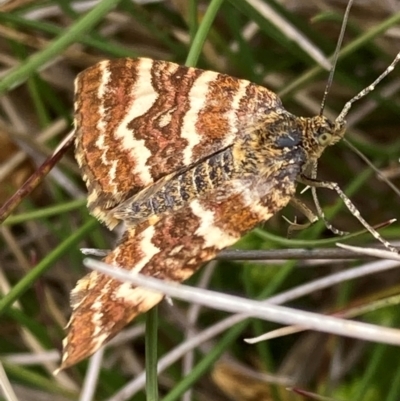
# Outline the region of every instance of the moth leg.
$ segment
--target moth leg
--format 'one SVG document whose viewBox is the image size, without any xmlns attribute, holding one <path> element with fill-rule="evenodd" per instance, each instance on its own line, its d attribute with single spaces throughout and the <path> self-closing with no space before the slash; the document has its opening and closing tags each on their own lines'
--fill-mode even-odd
<svg viewBox="0 0 400 401">
<path fill-rule="evenodd" d="M 298 224 L 296 220 L 292 222 L 288 219 L 284 217 L 284 218 L 289 224 L 287 234 L 288 238 L 292 237 L 294 231 L 298 231 L 301 230 L 306 229 L 316 222 L 318 218 L 312 210 L 303 202 L 299 198 L 293 197 L 289 202 L 294 208 L 300 212 L 307 218 L 308 222 L 302 224 Z"/>
<path fill-rule="evenodd" d="M 338 229 L 331 224 L 325 217 L 325 215 L 320 205 L 316 192 L 316 188 L 328 188 L 334 190 L 334 188 L 322 186 L 318 185 L 321 184 L 336 185 L 340 189 L 336 183 L 328 182 L 324 182 L 312 177 L 308 177 L 305 175 L 303 173 L 297 181 L 306 185 L 311 188 L 314 202 L 317 212 L 317 216 L 324 222 L 326 228 L 336 235 L 342 236 L 350 234 L 349 233 Z M 348 199 L 346 195 L 342 192 L 344 196 Z M 340 194 L 338 195 L 344 200 Z M 356 209 L 354 205 L 352 206 Z"/>
<path fill-rule="evenodd" d="M 301 174 L 297 181 L 314 188 L 324 188 L 334 190 L 339 196 L 341 198 L 348 209 L 359 221 L 370 233 L 388 249 L 393 252 L 398 253 L 398 250 L 394 247 L 379 234 L 361 215 L 359 211 L 349 198 L 345 194 L 340 188 L 338 184 L 333 182 L 322 181 L 315 179 L 313 179 Z M 320 216 L 319 217 L 323 219 L 326 225 L 328 224 L 331 228 L 330 227 L 331 231 L 333 227 L 326 221 L 325 217 L 321 208 L 317 211 Z"/>
<path fill-rule="evenodd" d="M 311 188 L 312 195 L 317 214 L 317 216 L 322 219 L 324 223 L 326 228 L 332 232 L 333 234 L 342 236 L 349 234 L 336 228 L 332 225 L 325 219 L 324 214 L 317 195 L 316 187 L 312 185 L 306 185 Z M 306 179 L 311 180 L 317 180 L 317 160 L 313 160 L 307 167 L 301 176 Z"/>
</svg>

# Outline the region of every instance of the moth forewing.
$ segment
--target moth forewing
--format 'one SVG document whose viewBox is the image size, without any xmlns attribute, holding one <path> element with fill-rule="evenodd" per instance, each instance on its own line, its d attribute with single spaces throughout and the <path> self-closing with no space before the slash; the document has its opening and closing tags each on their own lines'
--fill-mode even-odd
<svg viewBox="0 0 400 401">
<path fill-rule="evenodd" d="M 220 73 L 181 66 L 174 63 L 143 58 L 132 59 L 127 58 L 100 62 L 79 74 L 75 84 L 76 157 L 88 189 L 88 208 L 95 216 L 112 228 L 118 223 L 109 215 L 109 210 L 162 178 L 211 155 L 232 144 L 249 126 L 258 124 L 269 111 L 283 108 L 278 96 L 264 87 Z"/>
</svg>

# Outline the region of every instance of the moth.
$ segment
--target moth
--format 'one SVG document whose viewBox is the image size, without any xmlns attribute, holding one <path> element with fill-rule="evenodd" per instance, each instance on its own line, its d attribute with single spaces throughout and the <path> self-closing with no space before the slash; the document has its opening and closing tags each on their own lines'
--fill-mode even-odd
<svg viewBox="0 0 400 401">
<path fill-rule="evenodd" d="M 76 157 L 88 189 L 88 209 L 111 230 L 122 221 L 125 225 L 125 233 L 117 246 L 103 259 L 106 263 L 129 270 L 133 274 L 140 273 L 179 283 L 188 278 L 205 262 L 213 258 L 223 249 L 234 244 L 240 237 L 275 214 L 291 201 L 303 208 L 294 198 L 297 183 L 301 182 L 316 187 L 326 187 L 334 189 L 344 196 L 336 184 L 318 181 L 311 172 L 325 148 L 338 142 L 345 133 L 345 116 L 350 106 L 350 102 L 334 122 L 321 115 L 308 118 L 295 116 L 286 111 L 277 95 L 264 87 L 220 73 L 181 66 L 174 63 L 143 58 L 125 59 L 100 62 L 79 74 L 75 84 Z M 162 294 L 115 280 L 94 271 L 79 280 L 71 295 L 72 316 L 68 325 L 68 334 L 65 340 L 61 369 L 68 367 L 91 355 L 139 314 L 146 312 L 162 300 Z M 396 251 L 367 224 L 372 234 L 391 249 Z M 350 201 L 346 200 L 348 207 L 356 210 Z"/>
</svg>

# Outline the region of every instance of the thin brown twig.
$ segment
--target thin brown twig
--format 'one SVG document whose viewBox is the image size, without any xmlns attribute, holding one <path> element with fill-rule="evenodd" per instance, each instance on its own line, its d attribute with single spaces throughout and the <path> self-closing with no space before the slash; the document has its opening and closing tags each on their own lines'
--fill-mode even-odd
<svg viewBox="0 0 400 401">
<path fill-rule="evenodd" d="M 74 138 L 72 134 L 68 139 L 53 155 L 46 159 L 43 163 L 25 182 L 21 187 L 0 209 L 0 224 L 9 216 L 22 201 L 28 195 L 42 182 L 44 178 L 51 170 L 55 165 L 70 148 L 72 146 Z"/>
</svg>

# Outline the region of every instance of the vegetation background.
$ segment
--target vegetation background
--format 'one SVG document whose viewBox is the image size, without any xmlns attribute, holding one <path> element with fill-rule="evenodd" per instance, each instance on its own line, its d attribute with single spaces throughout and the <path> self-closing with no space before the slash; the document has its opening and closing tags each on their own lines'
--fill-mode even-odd
<svg viewBox="0 0 400 401">
<path fill-rule="evenodd" d="M 260 401 L 314 399 L 335 400 L 398 401 L 400 392 L 399 347 L 370 342 L 305 331 L 250 345 L 242 340 L 281 327 L 274 323 L 253 319 L 227 329 L 206 341 L 198 339 L 192 351 L 179 352 L 180 346 L 227 316 L 224 312 L 176 301 L 173 308 L 165 302 L 159 307 L 157 336 L 147 336 L 147 346 L 163 358 L 164 368 L 157 378 L 158 385 L 144 387 L 145 316 L 136 320 L 100 355 L 54 377 L 51 373 L 57 366 L 64 328 L 70 314 L 69 293 L 77 280 L 85 274 L 80 247 L 111 248 L 119 235 L 108 231 L 87 214 L 84 187 L 71 149 L 0 227 L 0 384 L 6 401 L 65 400 L 206 400 Z M 317 115 L 327 77 L 324 59 L 333 53 L 347 1 L 197 0 L 137 1 L 126 0 L 82 1 L 48 0 L 9 0 L 0 3 L 0 206 L 10 197 L 72 130 L 73 80 L 78 72 L 105 58 L 143 56 L 189 64 L 226 73 L 262 84 L 280 94 L 287 110 L 301 116 Z M 284 215 L 293 220 L 295 212 L 288 208 L 236 244 L 242 250 L 259 250 L 255 260 L 234 261 L 221 258 L 199 271 L 188 284 L 256 300 L 356 266 L 369 266 L 364 258 L 337 259 L 345 254 L 335 248 L 336 238 L 319 223 L 287 240 Z M 326 115 L 335 118 L 346 101 L 371 82 L 387 67 L 400 48 L 400 4 L 394 0 L 355 1 L 332 88 L 327 99 Z M 355 104 L 348 117 L 349 127 L 346 138 L 369 158 L 394 185 L 399 184 L 400 126 L 399 67 L 367 98 Z M 360 320 L 382 326 L 398 327 L 400 323 L 398 308 L 400 274 L 396 269 L 319 289 L 291 303 L 292 307 L 321 313 L 350 312 Z M 339 183 L 371 225 L 399 217 L 399 197 L 363 160 L 342 142 L 327 150 L 320 161 L 319 177 Z M 338 227 L 353 233 L 361 227 L 333 192 L 319 191 L 320 201 L 329 220 Z M 394 243 L 400 238 L 400 227 L 398 222 L 380 232 Z M 309 259 L 289 258 L 289 248 L 314 249 Z M 373 242 L 370 234 L 354 237 L 349 243 L 364 245 Z M 333 248 L 337 258 L 322 258 L 322 248 Z M 147 368 L 153 376 L 157 359 L 148 357 Z M 308 192 L 302 198 L 313 207 Z M 310 393 L 300 397 L 300 389 Z M 174 361 L 172 351 L 179 353 Z"/>
</svg>

